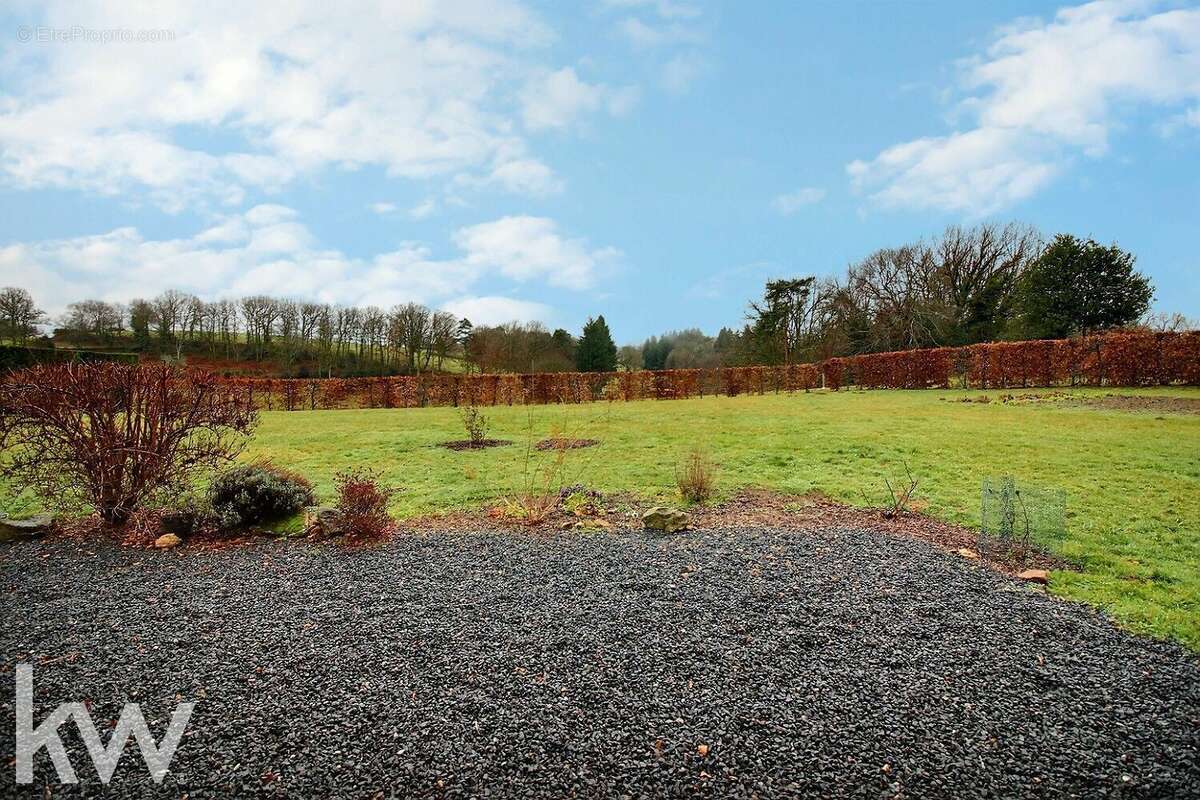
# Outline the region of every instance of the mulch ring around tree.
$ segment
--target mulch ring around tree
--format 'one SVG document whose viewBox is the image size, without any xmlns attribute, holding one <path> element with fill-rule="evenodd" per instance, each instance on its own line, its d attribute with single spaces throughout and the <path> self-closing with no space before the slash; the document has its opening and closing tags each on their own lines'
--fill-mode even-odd
<svg viewBox="0 0 1200 800">
<path fill-rule="evenodd" d="M 444 442 L 438 446 L 457 451 L 478 450 L 496 447 L 511 445 L 512 441 L 508 440 L 490 439 L 484 439 L 480 440 L 459 440 Z"/>
<path fill-rule="evenodd" d="M 600 440 L 594 439 L 583 439 L 559 437 L 554 437 L 540 440 L 534 447 L 540 451 L 563 450 L 577 449 L 591 447 L 600 444 Z"/>
</svg>

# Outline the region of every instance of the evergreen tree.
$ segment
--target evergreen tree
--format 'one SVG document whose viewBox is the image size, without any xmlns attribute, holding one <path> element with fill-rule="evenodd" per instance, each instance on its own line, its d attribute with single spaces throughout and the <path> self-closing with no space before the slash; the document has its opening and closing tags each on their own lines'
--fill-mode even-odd
<svg viewBox="0 0 1200 800">
<path fill-rule="evenodd" d="M 665 369 L 666 361 L 671 349 L 672 344 L 669 335 L 664 335 L 661 339 L 653 336 L 646 340 L 642 345 L 643 365 L 646 370 L 660 370 Z"/>
<path fill-rule="evenodd" d="M 559 328 L 554 331 L 551 336 L 554 346 L 559 352 L 569 363 L 575 361 L 576 342 L 574 338 L 569 332 L 564 329 Z"/>
<path fill-rule="evenodd" d="M 138 350 L 149 350 L 151 346 L 151 340 L 150 327 L 155 318 L 154 310 L 150 303 L 140 299 L 136 299 L 129 305 L 130 325 L 134 347 Z"/>
<path fill-rule="evenodd" d="M 1133 323 L 1147 311 L 1154 294 L 1149 279 L 1134 270 L 1135 257 L 1115 245 L 1103 246 L 1092 240 L 1082 240 L 1060 233 L 1020 279 L 1018 302 L 1020 311 L 1019 332 L 1023 338 L 1059 338 Z"/>
<path fill-rule="evenodd" d="M 582 335 L 576 348 L 576 364 L 579 372 L 601 372 L 616 371 L 618 365 L 617 356 L 617 349 L 603 315 L 593 319 L 589 318 L 583 329 Z"/>
</svg>

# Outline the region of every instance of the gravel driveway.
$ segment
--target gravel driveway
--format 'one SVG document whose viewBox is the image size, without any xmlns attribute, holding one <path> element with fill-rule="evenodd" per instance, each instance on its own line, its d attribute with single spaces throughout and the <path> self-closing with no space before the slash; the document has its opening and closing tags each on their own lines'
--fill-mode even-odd
<svg viewBox="0 0 1200 800">
<path fill-rule="evenodd" d="M 1180 648 L 1123 634 L 1091 610 L 1046 597 L 921 542 L 854 530 L 800 533 L 731 529 L 666 538 L 610 534 L 425 534 L 358 551 L 271 542 L 239 549 L 150 552 L 61 541 L 7 546 L 0 550 L 0 743 L 0 794 L 17 793 L 13 768 L 14 665 L 34 661 L 37 722 L 60 702 L 87 700 L 105 733 L 127 698 L 139 702 L 157 736 L 179 699 L 198 701 L 166 781 L 156 790 L 132 744 L 107 790 L 101 786 L 71 723 L 61 729 L 82 782 L 70 795 L 365 797 L 382 796 L 574 796 L 1136 797 L 1200 796 L 1200 663 Z M 45 751 L 36 758 L 38 785 L 54 775 Z"/>
</svg>

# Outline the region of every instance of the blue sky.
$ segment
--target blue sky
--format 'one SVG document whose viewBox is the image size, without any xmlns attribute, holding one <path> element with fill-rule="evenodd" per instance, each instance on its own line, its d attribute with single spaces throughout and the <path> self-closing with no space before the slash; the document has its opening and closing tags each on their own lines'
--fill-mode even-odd
<svg viewBox="0 0 1200 800">
<path fill-rule="evenodd" d="M 1032 2 L 808 3 L 709 3 L 690 0 L 601 0 L 591 3 L 497 2 L 362 4 L 296 3 L 290 15 L 231 4 L 178 2 L 149 10 L 115 3 L 17 4 L 0 22 L 0 283 L 27 286 L 52 313 L 85 296 L 121 301 L 175 287 L 212 298 L 256 293 L 385 306 L 412 299 L 484 322 L 534 318 L 577 331 L 586 317 L 603 312 L 621 343 L 673 328 L 736 325 L 768 276 L 838 273 L 873 249 L 936 234 L 948 224 L 1013 220 L 1117 243 L 1133 251 L 1158 288 L 1157 308 L 1200 318 L 1200 7 L 1194 3 L 1100 2 L 1071 7 Z"/>
</svg>

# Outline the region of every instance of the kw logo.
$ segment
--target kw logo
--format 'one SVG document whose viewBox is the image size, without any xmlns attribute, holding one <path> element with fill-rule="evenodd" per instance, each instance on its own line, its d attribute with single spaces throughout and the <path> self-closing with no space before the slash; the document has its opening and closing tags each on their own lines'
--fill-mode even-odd
<svg viewBox="0 0 1200 800">
<path fill-rule="evenodd" d="M 58 733 L 59 727 L 70 718 L 74 719 L 101 781 L 106 784 L 110 781 L 130 736 L 135 739 L 152 779 L 158 784 L 163 780 L 195 705 L 191 702 L 180 703 L 174 712 L 160 745 L 156 743 L 137 703 L 126 703 L 107 745 L 102 740 L 85 705 L 81 703 L 66 703 L 59 706 L 37 727 L 33 721 L 33 667 L 29 664 L 18 664 L 16 674 L 16 771 L 18 784 L 33 783 L 33 757 L 43 746 L 47 751 L 62 783 L 75 784 L 78 779 Z"/>
</svg>

